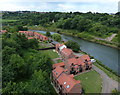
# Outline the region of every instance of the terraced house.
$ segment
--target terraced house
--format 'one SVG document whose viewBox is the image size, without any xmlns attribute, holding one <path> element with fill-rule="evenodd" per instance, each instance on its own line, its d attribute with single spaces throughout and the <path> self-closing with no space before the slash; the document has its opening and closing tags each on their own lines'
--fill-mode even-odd
<svg viewBox="0 0 120 95">
<path fill-rule="evenodd" d="M 28 38 L 29 39 L 35 39 L 33 38 L 38 39 L 43 41 L 47 41 L 48 39 L 49 38 L 45 36 L 36 32 L 28 31 L 19 31 L 19 33 L 25 34 Z"/>
<path fill-rule="evenodd" d="M 74 79 L 74 75 L 79 73 L 84 72 L 91 69 L 92 67 L 92 63 L 90 57 L 87 55 L 76 56 L 72 50 L 67 48 L 64 44 L 56 44 L 56 50 L 61 56 L 64 61 L 60 63 L 53 64 L 52 78 L 52 82 L 53 82 L 56 88 L 59 92 L 62 95 L 68 95 L 72 93 L 80 95 L 82 92 L 82 87 L 80 81 L 78 81 Z"/>
<path fill-rule="evenodd" d="M 81 84 L 80 81 L 74 79 L 74 75 L 73 74 L 69 75 L 66 74 L 66 70 L 61 67 L 57 66 L 59 67 L 57 67 L 52 71 L 53 75 L 53 80 L 52 81 L 54 84 L 59 93 L 59 94 L 64 95 L 70 95 L 74 93 L 75 95 L 75 93 L 79 95 L 81 94 L 82 90 Z"/>
</svg>

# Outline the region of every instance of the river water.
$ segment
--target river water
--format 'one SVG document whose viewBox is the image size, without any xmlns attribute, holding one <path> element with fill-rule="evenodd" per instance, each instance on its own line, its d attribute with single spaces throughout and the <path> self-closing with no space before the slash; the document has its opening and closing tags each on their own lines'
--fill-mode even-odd
<svg viewBox="0 0 120 95">
<path fill-rule="evenodd" d="M 68 36 L 62 34 L 63 41 L 64 40 L 68 41 L 66 40 L 72 40 L 76 42 L 80 45 L 80 49 L 83 51 L 84 51 L 88 53 L 92 56 L 95 56 L 93 57 L 101 61 L 102 63 L 103 64 L 110 68 L 114 71 L 119 73 L 120 76 L 120 72 L 118 72 L 118 68 L 120 65 L 119 63 L 118 65 L 119 60 L 118 62 L 118 56 L 119 56 L 118 52 L 120 52 L 120 50 L 106 46 L 99 44 L 91 42 L 84 40 L 83 40 L 79 38 Z M 34 31 L 42 33 L 44 33 L 47 31 L 42 31 L 34 30 Z M 51 34 L 54 34 L 54 32 L 51 32 Z"/>
</svg>

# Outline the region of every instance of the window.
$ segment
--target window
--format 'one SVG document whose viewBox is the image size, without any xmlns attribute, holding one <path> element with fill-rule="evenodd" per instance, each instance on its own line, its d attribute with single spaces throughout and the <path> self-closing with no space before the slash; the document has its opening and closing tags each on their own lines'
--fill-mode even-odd
<svg viewBox="0 0 120 95">
<path fill-rule="evenodd" d="M 66 88 L 69 88 L 71 86 L 67 85 Z"/>
<path fill-rule="evenodd" d="M 71 68 L 72 72 L 74 69 L 75 68 Z"/>
<path fill-rule="evenodd" d="M 66 84 L 66 82 L 63 83 Z"/>
</svg>

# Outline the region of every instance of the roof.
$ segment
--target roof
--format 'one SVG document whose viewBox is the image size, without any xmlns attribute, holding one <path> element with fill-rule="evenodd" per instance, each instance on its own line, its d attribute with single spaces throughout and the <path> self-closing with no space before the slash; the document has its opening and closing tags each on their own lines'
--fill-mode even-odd
<svg viewBox="0 0 120 95">
<path fill-rule="evenodd" d="M 34 37 L 28 37 L 28 39 L 34 39 Z"/>
<path fill-rule="evenodd" d="M 65 65 L 64 62 L 60 62 L 62 63 L 57 63 L 52 65 L 53 68 L 55 68 L 59 66 L 60 67 L 61 67 Z"/>
<path fill-rule="evenodd" d="M 77 58 L 71 58 L 67 60 L 69 65 L 71 65 L 73 63 L 75 65 L 85 65 L 85 63 L 81 60 L 83 59 Z M 76 66 L 76 68 L 77 68 L 77 67 Z"/>
<path fill-rule="evenodd" d="M 55 46 L 55 47 L 59 47 L 58 48 L 64 45 L 64 44 L 57 43 Z"/>
<path fill-rule="evenodd" d="M 68 94 L 70 91 L 75 85 L 80 83 L 80 81 L 74 79 L 73 76 L 74 75 L 68 75 L 64 73 L 62 73 L 57 80 L 58 80 L 58 83 L 64 87 L 64 88 L 67 92 Z"/>
<path fill-rule="evenodd" d="M 58 78 L 61 73 L 64 72 L 64 68 L 58 66 L 58 67 L 55 68 L 52 72 L 55 77 Z"/>
<path fill-rule="evenodd" d="M 63 48 L 61 51 L 62 53 L 68 56 L 72 53 L 74 52 L 72 50 L 67 48 Z"/>
<path fill-rule="evenodd" d="M 89 56 L 88 55 L 84 55 L 80 56 L 80 58 L 84 63 L 87 58 L 87 61 L 89 61 L 88 64 L 91 64 L 90 60 L 91 62 L 91 60 Z"/>
<path fill-rule="evenodd" d="M 88 55 L 83 55 L 79 58 L 85 59 L 83 60 L 87 59 L 89 62 L 90 58 Z"/>
<path fill-rule="evenodd" d="M 60 51 L 64 48 L 67 48 L 66 45 L 63 45 L 59 47 Z"/>
<path fill-rule="evenodd" d="M 0 30 L 1 34 L 2 33 L 8 32 L 5 30 Z"/>
</svg>

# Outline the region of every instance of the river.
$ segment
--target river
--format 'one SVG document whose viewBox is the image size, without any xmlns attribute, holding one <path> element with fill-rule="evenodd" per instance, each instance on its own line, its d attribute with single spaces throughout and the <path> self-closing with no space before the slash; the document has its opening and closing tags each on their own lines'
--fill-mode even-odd
<svg viewBox="0 0 120 95">
<path fill-rule="evenodd" d="M 120 76 L 120 72 L 118 72 L 118 68 L 120 65 L 118 61 L 118 56 L 119 56 L 118 52 L 120 52 L 120 50 L 106 46 L 92 42 L 86 41 L 87 40 L 82 40 L 82 39 L 70 36 L 66 35 L 68 36 L 62 34 L 62 39 L 67 41 L 68 40 L 72 40 L 76 42 L 80 45 L 80 49 L 83 51 L 87 52 L 88 53 L 92 56 L 95 56 L 93 57 L 99 60 L 105 65 L 110 68 L 114 71 L 118 73 L 119 73 Z M 41 31 L 35 30 L 34 31 L 42 33 L 45 33 L 45 31 Z M 51 32 L 51 34 L 54 34 L 54 32 Z"/>
</svg>

